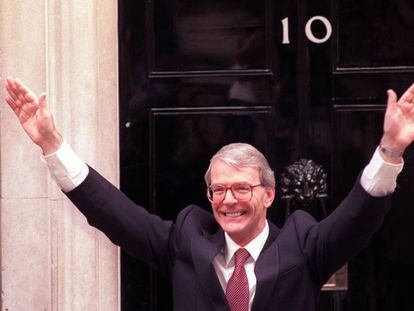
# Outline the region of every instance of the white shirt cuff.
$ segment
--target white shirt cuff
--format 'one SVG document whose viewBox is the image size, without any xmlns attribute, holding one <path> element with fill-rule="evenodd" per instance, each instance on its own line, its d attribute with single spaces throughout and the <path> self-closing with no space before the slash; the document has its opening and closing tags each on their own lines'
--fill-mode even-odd
<svg viewBox="0 0 414 311">
<path fill-rule="evenodd" d="M 396 164 L 390 163 L 385 161 L 381 156 L 377 148 L 371 160 L 364 170 L 362 174 L 360 179 L 361 185 L 370 195 L 378 197 L 387 195 L 395 191 L 396 185 L 396 181 L 398 174 L 402 171 L 404 163 Z"/>
<path fill-rule="evenodd" d="M 64 192 L 68 192 L 72 190 L 82 183 L 86 178 L 89 172 L 89 169 L 85 162 L 79 158 L 66 141 L 64 140 L 62 144 L 57 151 L 51 154 L 44 156 L 42 154 L 41 158 L 42 162 L 46 163 L 52 178 L 59 186 Z"/>
</svg>

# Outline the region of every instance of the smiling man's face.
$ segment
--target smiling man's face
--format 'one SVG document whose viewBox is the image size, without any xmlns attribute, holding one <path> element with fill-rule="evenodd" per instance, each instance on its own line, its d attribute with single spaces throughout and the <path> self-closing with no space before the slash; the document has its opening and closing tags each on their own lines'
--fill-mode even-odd
<svg viewBox="0 0 414 311">
<path fill-rule="evenodd" d="M 215 219 L 221 227 L 235 242 L 241 246 L 246 245 L 258 235 L 264 228 L 266 220 L 266 214 L 267 208 L 273 203 L 275 192 L 273 187 L 267 187 L 259 186 L 252 189 L 253 193 L 252 198 L 246 202 L 240 202 L 235 199 L 229 188 L 222 202 L 216 203 L 212 203 L 212 208 Z M 252 186 L 257 185 L 261 183 L 258 169 L 249 167 L 239 168 L 234 167 L 227 164 L 221 160 L 217 159 L 213 161 L 211 168 L 211 185 L 215 185 L 220 184 L 228 187 L 236 183 L 247 183 Z"/>
</svg>

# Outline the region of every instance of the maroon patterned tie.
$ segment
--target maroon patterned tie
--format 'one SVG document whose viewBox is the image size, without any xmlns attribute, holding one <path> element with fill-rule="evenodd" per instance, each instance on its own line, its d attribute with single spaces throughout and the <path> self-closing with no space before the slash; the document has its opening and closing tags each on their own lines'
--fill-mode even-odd
<svg viewBox="0 0 414 311">
<path fill-rule="evenodd" d="M 250 256 L 249 252 L 243 248 L 239 248 L 235 254 L 235 266 L 234 271 L 231 277 L 228 282 L 226 290 L 226 295 L 231 311 L 248 311 L 249 303 L 249 288 L 248 281 L 244 265 L 246 261 Z"/>
</svg>

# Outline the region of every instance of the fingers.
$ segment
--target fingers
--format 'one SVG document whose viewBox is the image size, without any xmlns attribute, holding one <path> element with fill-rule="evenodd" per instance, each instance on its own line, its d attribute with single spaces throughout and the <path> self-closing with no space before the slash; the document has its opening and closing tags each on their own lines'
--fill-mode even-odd
<svg viewBox="0 0 414 311">
<path fill-rule="evenodd" d="M 39 111 L 43 117 L 48 117 L 50 116 L 50 112 L 48 108 L 46 99 L 46 95 L 45 93 L 41 93 L 38 100 L 38 107 Z"/>
<path fill-rule="evenodd" d="M 413 115 L 414 113 L 414 84 L 410 86 L 397 102 L 397 106 L 405 113 L 409 115 Z"/>
<path fill-rule="evenodd" d="M 9 96 L 5 100 L 9 106 L 13 109 L 16 114 L 19 114 L 22 110 L 26 113 L 31 114 L 37 106 L 38 97 L 25 85 L 17 78 L 8 77 L 5 84 L 5 88 Z"/>
<path fill-rule="evenodd" d="M 14 84 L 14 80 L 12 78 L 8 77 L 5 84 L 6 91 L 7 91 L 11 98 L 15 101 L 19 98 L 18 97 L 15 91 L 16 89 L 15 85 Z"/>
<path fill-rule="evenodd" d="M 391 89 L 387 90 L 388 99 L 387 101 L 387 105 L 395 103 L 397 100 L 397 96 L 395 92 Z"/>
<path fill-rule="evenodd" d="M 16 114 L 17 114 L 20 109 L 19 108 L 15 103 L 15 101 L 10 97 L 7 96 L 4 98 L 6 102 Z"/>
<path fill-rule="evenodd" d="M 46 98 L 46 93 L 41 93 L 38 99 L 38 103 L 39 107 L 41 110 L 45 110 L 47 109 Z"/>
<path fill-rule="evenodd" d="M 388 96 L 387 101 L 386 113 L 392 111 L 395 106 L 395 105 L 397 101 L 397 96 L 395 92 L 392 90 L 390 89 L 386 91 Z"/>
<path fill-rule="evenodd" d="M 19 90 L 16 85 L 14 79 L 10 77 L 8 77 L 5 84 L 5 88 L 7 92 L 9 95 L 8 99 L 6 99 L 6 101 L 9 105 L 15 112 L 17 114 L 20 110 L 23 104 L 19 98 Z"/>
<path fill-rule="evenodd" d="M 4 98 L 6 102 L 16 114 L 22 124 L 35 115 L 39 107 L 38 100 L 37 96 L 26 86 L 17 78 L 8 77 L 5 84 L 5 88 L 9 96 L 7 96 Z M 46 106 L 45 101 L 45 96 L 43 93 L 43 98 L 42 103 L 44 108 Z"/>
<path fill-rule="evenodd" d="M 15 79 L 8 77 L 5 84 L 6 91 L 7 91 L 9 95 L 15 102 L 18 105 L 24 104 L 26 102 L 36 102 L 37 98 L 35 94 L 17 78 Z"/>
<path fill-rule="evenodd" d="M 16 94 L 21 101 L 31 102 L 35 102 L 38 100 L 35 94 L 17 78 L 16 78 L 14 82 L 16 82 L 14 84 L 17 91 Z"/>
</svg>

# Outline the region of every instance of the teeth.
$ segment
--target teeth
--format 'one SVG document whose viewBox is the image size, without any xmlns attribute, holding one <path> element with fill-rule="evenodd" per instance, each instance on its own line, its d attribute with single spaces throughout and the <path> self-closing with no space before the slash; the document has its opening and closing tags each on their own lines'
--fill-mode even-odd
<svg viewBox="0 0 414 311">
<path fill-rule="evenodd" d="M 226 216 L 229 217 L 238 217 L 242 215 L 244 213 L 242 212 L 229 212 L 231 213 L 226 213 Z"/>
</svg>

